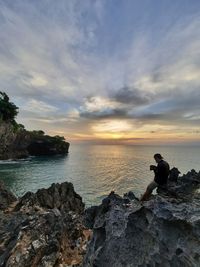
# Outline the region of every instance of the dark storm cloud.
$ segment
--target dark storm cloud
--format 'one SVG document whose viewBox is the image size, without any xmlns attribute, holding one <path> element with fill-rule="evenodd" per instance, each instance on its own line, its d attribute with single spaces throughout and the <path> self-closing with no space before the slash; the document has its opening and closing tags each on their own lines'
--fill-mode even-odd
<svg viewBox="0 0 200 267">
<path fill-rule="evenodd" d="M 131 104 L 135 106 L 138 106 L 143 105 L 149 103 L 151 97 L 146 91 L 145 93 L 140 90 L 136 88 L 132 88 L 128 86 L 127 86 L 118 90 L 115 94 L 110 97 L 112 98 L 113 96 L 113 99 L 120 103 Z"/>
<path fill-rule="evenodd" d="M 88 112 L 90 111 L 81 111 L 80 113 L 80 117 L 86 118 L 89 119 L 98 119 L 115 118 L 126 118 L 128 115 L 128 110 L 124 109 L 103 109 L 103 110 Z"/>
</svg>

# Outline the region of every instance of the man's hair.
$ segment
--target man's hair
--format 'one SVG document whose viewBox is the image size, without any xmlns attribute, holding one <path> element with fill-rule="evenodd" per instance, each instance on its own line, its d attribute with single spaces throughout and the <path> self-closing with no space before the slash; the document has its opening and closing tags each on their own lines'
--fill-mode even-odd
<svg viewBox="0 0 200 267">
<path fill-rule="evenodd" d="M 162 154 L 157 153 L 155 155 L 154 153 L 154 158 L 162 159 L 164 158 L 160 155 Z"/>
</svg>

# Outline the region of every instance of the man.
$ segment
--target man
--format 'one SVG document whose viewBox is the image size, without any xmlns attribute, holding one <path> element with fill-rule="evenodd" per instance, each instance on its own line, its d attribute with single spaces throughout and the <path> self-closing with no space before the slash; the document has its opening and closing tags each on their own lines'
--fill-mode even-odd
<svg viewBox="0 0 200 267">
<path fill-rule="evenodd" d="M 153 190 L 159 186 L 165 186 L 167 183 L 170 168 L 168 163 L 165 161 L 164 161 L 162 156 L 160 156 L 162 155 L 158 153 L 154 155 L 154 158 L 158 166 L 150 165 L 150 170 L 153 170 L 155 174 L 154 181 L 151 182 L 148 186 L 145 193 L 142 196 L 140 200 L 143 201 L 148 200 Z"/>
</svg>

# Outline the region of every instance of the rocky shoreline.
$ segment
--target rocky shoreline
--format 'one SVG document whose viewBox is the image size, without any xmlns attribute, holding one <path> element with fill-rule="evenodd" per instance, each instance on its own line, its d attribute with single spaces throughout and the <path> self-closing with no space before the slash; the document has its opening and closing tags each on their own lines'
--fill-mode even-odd
<svg viewBox="0 0 200 267">
<path fill-rule="evenodd" d="M 70 143 L 66 142 L 64 137 L 60 136 L 51 136 L 47 135 L 41 130 L 29 131 L 25 129 L 24 125 L 17 123 L 15 119 L 18 113 L 18 107 L 14 103 L 10 102 L 9 96 L 4 92 L 0 92 L 0 160 L 15 159 L 25 158 L 29 156 L 50 156 L 60 154 L 67 154 L 69 149 Z"/>
<path fill-rule="evenodd" d="M 52 136 L 45 135 L 43 131 L 28 131 L 18 125 L 14 125 L 10 122 L 0 122 L 0 160 L 15 159 L 25 158 L 29 156 L 50 156 L 60 154 L 67 154 L 69 149 L 70 144 L 65 141 L 63 137 L 57 136 L 52 137 Z"/>
<path fill-rule="evenodd" d="M 200 266 L 200 174 L 193 170 L 174 181 L 169 182 L 167 191 L 159 190 L 158 194 L 154 196 L 148 201 L 141 203 L 132 192 L 128 192 L 122 197 L 113 192 L 98 206 L 94 206 L 85 210 L 82 198 L 75 192 L 72 183 L 53 184 L 47 189 L 41 189 L 34 193 L 28 192 L 22 198 L 18 199 L 1 184 L 0 189 L 0 266 L 18 267 L 22 266 L 27 267 L 42 266 L 67 267 L 71 266 L 94 267 L 155 267 L 159 266 L 166 267 L 183 267 Z"/>
</svg>

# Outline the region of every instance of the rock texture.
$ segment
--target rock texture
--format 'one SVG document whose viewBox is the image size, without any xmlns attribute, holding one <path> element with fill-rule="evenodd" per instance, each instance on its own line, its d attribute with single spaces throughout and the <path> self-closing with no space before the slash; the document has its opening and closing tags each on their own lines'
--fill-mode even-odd
<svg viewBox="0 0 200 267">
<path fill-rule="evenodd" d="M 28 156 L 28 152 L 26 149 L 30 141 L 30 135 L 26 131 L 22 129 L 16 130 L 14 126 L 12 123 L 6 122 L 0 122 L 0 160 L 8 159 L 13 158 L 21 158 L 26 157 Z"/>
<path fill-rule="evenodd" d="M 15 208 L 15 212 L 24 209 L 30 210 L 36 206 L 46 209 L 57 209 L 60 211 L 66 212 L 71 211 L 75 212 L 79 214 L 83 213 L 84 209 L 84 202 L 83 204 L 82 199 L 74 190 L 74 188 L 72 183 L 65 182 L 61 184 L 53 184 L 47 189 L 39 189 L 36 193 L 28 192 L 21 198 Z"/>
<path fill-rule="evenodd" d="M 141 203 L 132 192 L 128 192 L 122 197 L 112 192 L 103 200 L 101 205 L 88 208 L 84 211 L 84 206 L 81 197 L 75 192 L 72 183 L 53 184 L 47 189 L 41 189 L 34 193 L 28 192 L 19 200 L 2 185 L 0 187 L 0 199 L 1 203 L 0 218 L 0 266 L 11 267 L 85 267 L 194 267 L 200 266 L 200 174 L 193 170 L 178 178 L 176 169 L 174 178 L 174 174 L 166 189 L 160 188 L 157 195 L 151 197 L 149 201 Z"/>
<path fill-rule="evenodd" d="M 5 206 L 0 213 L 0 266 L 11 267 L 34 267 L 79 266 L 82 261 L 83 254 L 85 253 L 86 243 L 90 234 L 83 226 L 82 221 L 82 214 L 84 210 L 84 205 L 80 196 L 75 192 L 72 184 L 67 182 L 62 184 L 53 184 L 50 188 L 38 190 L 35 194 L 30 192 L 16 202 L 16 198 L 11 199 L 11 206 Z"/>
<path fill-rule="evenodd" d="M 200 196 L 199 192 L 200 182 L 200 174 L 193 170 L 185 175 L 177 179 L 177 182 L 170 182 L 167 191 L 159 190 L 159 194 L 151 198 L 150 200 L 143 203 L 139 202 L 131 191 L 122 198 L 113 192 L 108 197 L 103 200 L 101 205 L 92 207 L 86 210 L 85 215 L 85 225 L 93 230 L 93 236 L 88 246 L 86 255 L 83 263 L 83 267 L 171 267 L 195 267 L 200 266 Z"/>
<path fill-rule="evenodd" d="M 69 143 L 64 141 L 62 137 L 57 136 L 53 137 L 46 135 L 41 131 L 28 131 L 23 128 L 20 128 L 20 125 L 16 124 L 14 125 L 10 122 L 4 122 L 0 121 L 0 160 L 24 158 L 30 156 L 49 155 L 64 154 L 68 153 L 69 147 Z"/>
<path fill-rule="evenodd" d="M 17 199 L 12 192 L 11 192 L 5 188 L 4 184 L 0 181 L 0 210 L 4 210 L 10 206 L 13 202 L 17 201 Z"/>
</svg>

